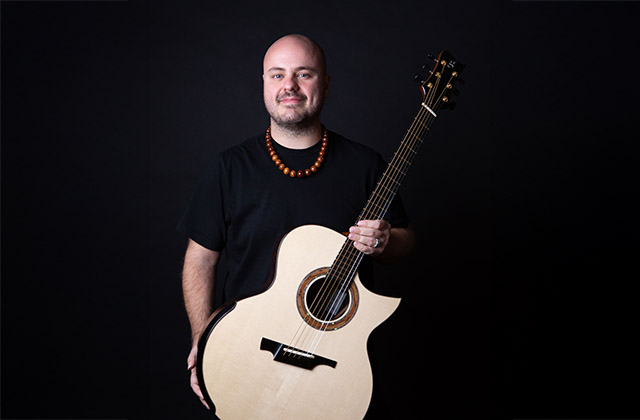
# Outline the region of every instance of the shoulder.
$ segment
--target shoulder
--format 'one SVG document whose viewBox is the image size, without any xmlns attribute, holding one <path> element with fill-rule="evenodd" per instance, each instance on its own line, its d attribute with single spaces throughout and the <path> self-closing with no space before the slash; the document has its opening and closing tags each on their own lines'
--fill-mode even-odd
<svg viewBox="0 0 640 420">
<path fill-rule="evenodd" d="M 385 163 L 385 162 L 381 154 L 371 147 L 353 140 L 347 138 L 339 134 L 329 131 L 330 139 L 332 138 L 338 155 L 343 157 L 347 157 L 354 163 L 358 163 L 366 167 L 369 167 L 378 171 Z"/>
<path fill-rule="evenodd" d="M 351 151 L 360 155 L 371 157 L 381 157 L 381 155 L 374 149 L 366 145 L 343 136 L 341 134 L 329 131 L 329 135 L 336 145 L 336 146 L 345 151 Z"/>
<path fill-rule="evenodd" d="M 265 153 L 266 146 L 260 141 L 264 139 L 264 134 L 248 138 L 237 144 L 227 148 L 214 154 L 209 165 L 209 169 L 217 171 L 228 172 L 235 168 L 240 169 L 251 164 Z"/>
<path fill-rule="evenodd" d="M 264 140 L 264 133 L 262 133 L 251 137 L 218 153 L 217 159 L 225 161 L 244 160 L 249 155 L 259 153 L 260 149 L 258 146 L 261 144 L 261 140 Z"/>
<path fill-rule="evenodd" d="M 251 164 L 255 157 L 250 157 L 250 155 L 255 154 L 260 150 L 259 145 L 260 134 L 247 139 L 235 145 L 214 153 L 210 158 L 203 174 L 203 180 L 222 180 L 228 178 L 234 172 L 240 171 L 245 167 Z"/>
</svg>

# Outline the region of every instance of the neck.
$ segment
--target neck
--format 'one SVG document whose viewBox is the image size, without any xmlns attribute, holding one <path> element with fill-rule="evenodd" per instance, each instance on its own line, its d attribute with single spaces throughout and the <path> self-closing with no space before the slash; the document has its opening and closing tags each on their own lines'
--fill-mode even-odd
<svg viewBox="0 0 640 420">
<path fill-rule="evenodd" d="M 291 149 L 305 149 L 312 146 L 322 139 L 322 127 L 320 122 L 301 128 L 291 128 L 279 126 L 271 119 L 271 137 L 280 144 Z"/>
</svg>

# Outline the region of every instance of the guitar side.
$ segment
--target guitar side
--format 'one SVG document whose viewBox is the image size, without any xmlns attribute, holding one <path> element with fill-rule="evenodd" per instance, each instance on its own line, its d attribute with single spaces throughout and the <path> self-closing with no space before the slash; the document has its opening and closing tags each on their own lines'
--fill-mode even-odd
<svg viewBox="0 0 640 420">
<path fill-rule="evenodd" d="M 283 237 L 277 252 L 273 282 L 263 293 L 240 300 L 225 307 L 214 315 L 201 340 L 199 363 L 201 386 L 207 399 L 214 404 L 216 413 L 222 420 L 315 419 L 353 420 L 364 417 L 371 399 L 373 381 L 366 345 L 370 333 L 393 313 L 401 299 L 380 296 L 367 290 L 355 275 L 341 321 L 324 331 L 305 321 L 305 307 L 301 303 L 306 290 L 311 290 L 315 273 L 322 273 L 322 268 L 331 266 L 346 237 L 323 226 L 307 225 L 295 229 Z"/>
</svg>

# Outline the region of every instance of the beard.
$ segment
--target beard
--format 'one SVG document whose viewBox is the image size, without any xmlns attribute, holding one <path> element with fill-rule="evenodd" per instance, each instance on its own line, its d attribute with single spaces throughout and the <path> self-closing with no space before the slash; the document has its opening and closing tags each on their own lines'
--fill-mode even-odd
<svg viewBox="0 0 640 420">
<path fill-rule="evenodd" d="M 318 103 L 313 106 L 307 107 L 307 98 L 305 95 L 293 93 L 285 93 L 277 97 L 274 101 L 269 101 L 265 96 L 265 106 L 274 124 L 287 131 L 299 134 L 305 132 L 310 128 L 318 121 L 324 101 L 323 97 Z M 288 98 L 295 98 L 301 100 L 297 104 L 287 105 L 281 104 L 281 101 Z"/>
</svg>

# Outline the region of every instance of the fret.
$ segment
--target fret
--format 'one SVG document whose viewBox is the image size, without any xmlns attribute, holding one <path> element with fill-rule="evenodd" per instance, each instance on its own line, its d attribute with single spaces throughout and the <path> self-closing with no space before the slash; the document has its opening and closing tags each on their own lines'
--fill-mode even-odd
<svg viewBox="0 0 640 420">
<path fill-rule="evenodd" d="M 420 126 L 421 128 L 429 130 L 425 122 L 424 124 L 421 120 L 419 120 L 417 116 L 414 119 L 414 124 L 416 124 Z"/>
<path fill-rule="evenodd" d="M 402 156 L 396 154 L 395 157 L 404 162 L 409 164 L 410 165 L 411 165 L 411 161 L 402 157 Z M 404 176 L 404 173 L 403 174 Z"/>
<path fill-rule="evenodd" d="M 398 168 L 394 166 L 390 165 L 389 166 L 389 170 L 393 170 L 397 172 L 399 172 L 404 176 L 406 176 L 406 174 Z"/>
<path fill-rule="evenodd" d="M 370 202 L 366 205 L 369 206 L 373 206 L 379 209 L 380 210 L 384 209 L 379 205 L 371 201 L 368 201 Z"/>
<path fill-rule="evenodd" d="M 429 131 L 430 129 L 428 125 L 431 122 L 429 121 L 425 121 L 424 123 L 416 117 L 415 119 L 414 117 L 414 124 L 419 126 L 421 129 Z"/>
<path fill-rule="evenodd" d="M 411 136 L 412 137 L 416 140 L 417 140 L 421 143 L 423 142 L 422 137 L 410 131 L 408 131 L 407 136 Z M 404 139 L 403 142 L 404 144 Z M 406 140 L 406 137 L 405 138 Z"/>
<path fill-rule="evenodd" d="M 382 182 L 378 184 L 378 187 L 382 189 L 384 189 L 391 193 L 394 193 L 395 195 L 395 191 L 394 191 L 386 186 L 385 186 Z"/>
<path fill-rule="evenodd" d="M 417 150 L 415 150 L 410 146 L 406 144 L 404 144 L 404 139 L 403 141 L 403 146 L 414 154 L 417 154 Z M 418 141 L 419 139 L 422 143 L 422 140 L 418 138 Z"/>
</svg>

